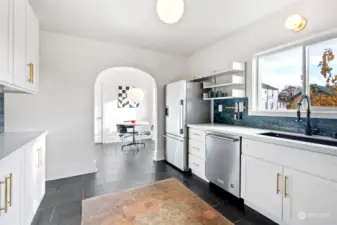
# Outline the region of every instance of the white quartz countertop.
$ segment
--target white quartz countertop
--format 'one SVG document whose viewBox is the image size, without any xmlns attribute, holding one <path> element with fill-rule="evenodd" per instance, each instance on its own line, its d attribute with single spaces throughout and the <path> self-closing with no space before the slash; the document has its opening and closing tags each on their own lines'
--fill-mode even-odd
<svg viewBox="0 0 337 225">
<path fill-rule="evenodd" d="M 28 131 L 24 132 L 7 132 L 0 134 L 0 160 L 6 157 L 17 150 L 18 150 L 25 145 L 35 139 L 42 135 L 46 135 L 48 131 Z"/>
<path fill-rule="evenodd" d="M 215 132 L 224 134 L 228 134 L 240 136 L 247 139 L 260 141 L 263 142 L 295 148 L 308 151 L 320 153 L 335 156 L 337 156 L 337 147 L 307 142 L 294 140 L 285 139 L 277 137 L 264 136 L 259 134 L 270 132 L 274 132 L 296 136 L 301 136 L 303 137 L 319 139 L 337 142 L 337 140 L 328 137 L 318 136 L 307 136 L 303 134 L 294 133 L 278 131 L 260 129 L 245 127 L 229 125 L 219 124 L 189 124 L 188 127 L 203 130 L 210 132 Z"/>
</svg>

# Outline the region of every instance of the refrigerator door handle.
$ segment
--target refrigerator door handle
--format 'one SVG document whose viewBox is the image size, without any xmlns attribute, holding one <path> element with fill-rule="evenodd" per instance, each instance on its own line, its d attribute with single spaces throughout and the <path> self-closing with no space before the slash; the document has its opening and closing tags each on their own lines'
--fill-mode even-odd
<svg viewBox="0 0 337 225">
<path fill-rule="evenodd" d="M 180 110 L 181 108 L 180 115 L 180 134 L 183 134 L 184 133 L 183 124 L 184 110 L 184 101 L 182 100 L 180 100 Z"/>
<path fill-rule="evenodd" d="M 167 116 L 169 116 L 169 107 L 167 105 L 165 111 L 165 116 L 169 117 Z"/>
<path fill-rule="evenodd" d="M 181 142 L 185 141 L 171 136 L 163 135 L 163 137 L 167 138 L 171 138 L 177 140 Z"/>
</svg>

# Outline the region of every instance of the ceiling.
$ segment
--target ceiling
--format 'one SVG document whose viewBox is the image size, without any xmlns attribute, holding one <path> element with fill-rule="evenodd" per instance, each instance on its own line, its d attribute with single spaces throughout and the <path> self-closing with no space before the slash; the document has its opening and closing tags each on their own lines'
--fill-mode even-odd
<svg viewBox="0 0 337 225">
<path fill-rule="evenodd" d="M 101 41 L 110 41 L 154 50 L 182 55 L 188 55 L 219 40 L 223 37 L 264 17 L 298 0 L 185 0 L 185 13 L 181 21 L 176 24 L 172 25 L 165 24 L 158 19 L 156 12 L 156 0 L 31 0 L 33 8 L 39 18 L 42 29 L 81 37 L 95 39 Z"/>
</svg>

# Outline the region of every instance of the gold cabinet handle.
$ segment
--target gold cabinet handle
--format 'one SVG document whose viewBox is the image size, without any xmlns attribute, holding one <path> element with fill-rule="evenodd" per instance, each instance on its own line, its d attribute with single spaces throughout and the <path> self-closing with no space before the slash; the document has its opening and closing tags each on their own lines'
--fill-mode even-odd
<svg viewBox="0 0 337 225">
<path fill-rule="evenodd" d="M 29 68 L 29 80 L 28 78 L 29 83 L 32 83 L 33 85 L 34 81 L 34 64 L 32 63 L 30 63 L 28 64 Z"/>
<path fill-rule="evenodd" d="M 5 188 L 4 202 L 4 206 L 2 209 L 0 205 L 0 211 L 4 211 L 6 214 L 8 211 L 8 204 L 7 206 L 8 198 L 8 186 L 7 179 L 6 177 L 4 182 L 0 182 L 0 185 L 4 184 Z"/>
<path fill-rule="evenodd" d="M 284 198 L 287 198 L 288 197 L 287 190 L 287 182 L 288 178 L 286 175 L 284 178 Z"/>
<path fill-rule="evenodd" d="M 279 183 L 280 175 L 281 174 L 277 173 L 277 183 L 276 181 L 277 185 L 276 192 L 278 195 L 280 192 Z"/>
<path fill-rule="evenodd" d="M 9 192 L 9 199 L 8 203 L 11 208 L 13 204 L 11 203 L 13 203 L 12 198 L 13 200 L 13 174 L 11 173 L 9 177 L 5 179 L 9 179 L 9 183 L 10 187 Z"/>
</svg>

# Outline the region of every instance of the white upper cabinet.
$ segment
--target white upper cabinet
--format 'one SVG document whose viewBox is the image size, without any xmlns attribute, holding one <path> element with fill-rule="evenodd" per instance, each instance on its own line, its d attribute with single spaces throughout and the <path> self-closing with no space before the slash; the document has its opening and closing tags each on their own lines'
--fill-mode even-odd
<svg viewBox="0 0 337 225">
<path fill-rule="evenodd" d="M 28 4 L 27 0 L 15 0 L 14 3 L 14 56 L 15 54 L 14 61 L 14 84 L 19 87 L 27 88 L 28 78 L 24 77 L 26 76 L 26 35 L 27 27 L 26 16 L 27 12 Z"/>
<path fill-rule="evenodd" d="M 0 83 L 11 84 L 13 83 L 13 14 L 13 0 L 1 0 L 0 3 Z"/>
<path fill-rule="evenodd" d="M 39 23 L 34 13 L 27 0 L 1 0 L 0 5 L 0 84 L 6 87 L 3 91 L 36 93 L 38 91 L 39 75 L 38 71 L 39 67 Z"/>
<path fill-rule="evenodd" d="M 26 82 L 24 87 L 34 92 L 38 92 L 39 76 L 39 23 L 31 7 L 29 5 L 27 8 L 26 20 L 27 24 L 26 39 L 26 74 L 24 78 Z"/>
</svg>

